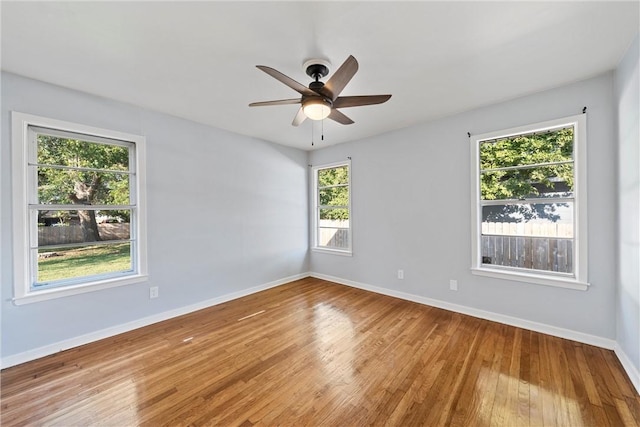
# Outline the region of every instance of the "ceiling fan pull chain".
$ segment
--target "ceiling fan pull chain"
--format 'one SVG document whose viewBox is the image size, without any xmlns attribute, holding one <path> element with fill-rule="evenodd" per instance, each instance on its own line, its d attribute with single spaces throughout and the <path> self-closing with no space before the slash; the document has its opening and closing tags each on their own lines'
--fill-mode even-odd
<svg viewBox="0 0 640 427">
<path fill-rule="evenodd" d="M 324 141 L 324 121 L 326 120 L 322 119 L 321 132 L 321 141 Z"/>
<path fill-rule="evenodd" d="M 312 133 L 311 131 L 312 136 L 311 141 L 311 145 L 314 146 L 314 125 L 312 121 L 311 126 Z"/>
</svg>

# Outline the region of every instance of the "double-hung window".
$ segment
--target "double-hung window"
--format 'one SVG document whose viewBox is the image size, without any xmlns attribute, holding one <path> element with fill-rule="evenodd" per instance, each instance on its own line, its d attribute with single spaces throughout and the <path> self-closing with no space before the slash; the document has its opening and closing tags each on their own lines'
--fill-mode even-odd
<svg viewBox="0 0 640 427">
<path fill-rule="evenodd" d="M 586 168 L 586 115 L 575 116 L 471 137 L 472 179 L 472 272 L 480 275 L 583 290 L 587 289 Z"/>
<path fill-rule="evenodd" d="M 14 234 L 14 288 L 16 304 L 36 301 L 140 281 L 146 277 L 146 259 L 144 209 L 144 137 L 13 112 L 12 117 L 13 132 Z"/>
<path fill-rule="evenodd" d="M 313 191 L 314 198 L 313 207 L 313 249 L 346 255 L 350 255 L 352 251 L 351 212 L 350 175 L 351 165 L 349 161 L 315 167 L 312 169 Z"/>
</svg>

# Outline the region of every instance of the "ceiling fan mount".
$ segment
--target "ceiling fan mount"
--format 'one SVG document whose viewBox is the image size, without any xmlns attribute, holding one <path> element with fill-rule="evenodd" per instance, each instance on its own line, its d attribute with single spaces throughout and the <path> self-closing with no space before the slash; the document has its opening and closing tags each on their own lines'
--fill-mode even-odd
<svg viewBox="0 0 640 427">
<path fill-rule="evenodd" d="M 311 59 L 304 62 L 303 68 L 307 75 L 317 81 L 318 79 L 326 77 L 329 73 L 330 62 L 320 59 Z"/>
<path fill-rule="evenodd" d="M 307 75 L 313 79 L 308 88 L 287 76 L 270 67 L 260 65 L 256 67 L 288 86 L 300 94 L 301 98 L 287 99 L 272 101 L 256 102 L 249 104 L 250 107 L 295 104 L 302 104 L 292 123 L 293 126 L 298 126 L 307 118 L 314 120 L 321 120 L 328 118 L 345 125 L 355 123 L 351 119 L 337 109 L 342 108 L 379 104 L 387 101 L 392 95 L 349 96 L 343 97 L 339 96 L 342 91 L 358 70 L 358 62 L 353 56 L 349 56 L 345 62 L 332 75 L 325 84 L 319 80 L 328 75 L 330 65 L 328 61 L 320 59 L 310 59 L 303 64 L 303 68 Z"/>
</svg>

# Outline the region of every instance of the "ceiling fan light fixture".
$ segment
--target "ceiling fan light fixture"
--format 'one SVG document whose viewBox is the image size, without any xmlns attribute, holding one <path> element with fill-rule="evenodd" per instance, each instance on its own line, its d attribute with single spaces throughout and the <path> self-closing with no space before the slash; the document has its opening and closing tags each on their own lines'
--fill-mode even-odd
<svg viewBox="0 0 640 427">
<path fill-rule="evenodd" d="M 326 118 L 330 115 L 331 111 L 331 107 L 330 103 L 326 100 L 322 99 L 311 99 L 304 102 L 303 111 L 306 117 L 312 120 L 322 120 Z"/>
</svg>

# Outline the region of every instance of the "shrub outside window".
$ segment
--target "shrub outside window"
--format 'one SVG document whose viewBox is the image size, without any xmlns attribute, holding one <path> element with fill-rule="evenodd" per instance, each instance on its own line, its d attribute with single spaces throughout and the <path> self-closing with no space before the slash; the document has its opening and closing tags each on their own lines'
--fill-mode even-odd
<svg viewBox="0 0 640 427">
<path fill-rule="evenodd" d="M 471 137 L 472 158 L 475 167 L 472 180 L 473 208 L 473 251 L 472 268 L 474 273 L 516 280 L 581 289 L 586 289 L 586 200 L 585 177 L 586 121 L 583 115 Z"/>
<path fill-rule="evenodd" d="M 146 276 L 143 194 L 142 186 L 144 171 L 142 159 L 145 138 L 13 112 L 15 222 L 14 233 L 16 277 L 14 301 L 18 304 L 139 281 Z"/>
</svg>

